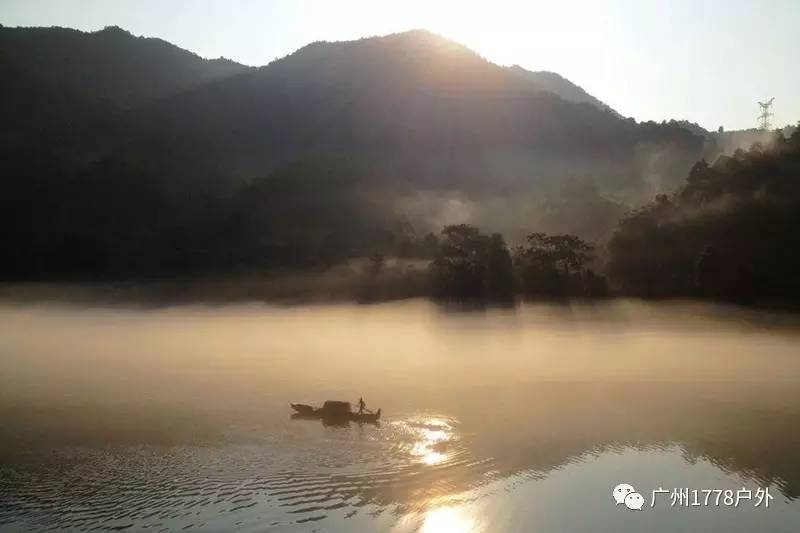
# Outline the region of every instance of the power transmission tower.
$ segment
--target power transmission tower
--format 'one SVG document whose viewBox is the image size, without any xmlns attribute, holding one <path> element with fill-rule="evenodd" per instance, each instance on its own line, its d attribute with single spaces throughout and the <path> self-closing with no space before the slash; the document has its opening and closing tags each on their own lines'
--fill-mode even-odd
<svg viewBox="0 0 800 533">
<path fill-rule="evenodd" d="M 763 131 L 767 131 L 771 129 L 771 125 L 770 118 L 775 115 L 771 111 L 772 106 L 775 98 L 773 97 L 766 102 L 758 102 L 759 105 L 762 111 L 758 118 L 759 122 L 759 129 Z"/>
</svg>

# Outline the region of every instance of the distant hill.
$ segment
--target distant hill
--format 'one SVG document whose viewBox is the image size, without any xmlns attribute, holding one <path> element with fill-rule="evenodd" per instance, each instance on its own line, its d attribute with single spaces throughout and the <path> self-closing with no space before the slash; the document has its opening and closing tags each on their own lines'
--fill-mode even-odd
<svg viewBox="0 0 800 533">
<path fill-rule="evenodd" d="M 698 124 L 687 120 L 672 120 L 672 122 L 689 131 L 697 135 L 705 137 L 711 137 L 712 133 L 704 128 Z"/>
<path fill-rule="evenodd" d="M 58 87 L 106 99 L 117 106 L 129 108 L 195 87 L 205 83 L 247 71 L 247 67 L 226 59 L 207 60 L 160 39 L 137 37 L 117 27 L 108 27 L 100 31 L 88 33 L 66 28 L 20 28 L 0 27 L 0 54 L 19 67 L 30 71 Z"/>
<path fill-rule="evenodd" d="M 744 130 L 733 130 L 718 132 L 711 132 L 710 135 L 715 142 L 717 147 L 722 154 L 732 154 L 738 149 L 748 150 L 755 143 L 759 143 L 766 146 L 774 140 L 774 131 L 766 131 L 753 128 Z M 796 128 L 793 126 L 787 126 L 779 128 L 785 137 L 791 137 Z"/>
<path fill-rule="evenodd" d="M 582 88 L 556 73 L 547 71 L 529 71 L 518 65 L 512 65 L 508 70 L 530 81 L 537 90 L 545 92 L 550 92 L 560 97 L 565 100 L 576 103 L 588 103 L 602 110 L 607 110 L 617 115 L 620 115 L 609 106 L 587 92 Z"/>
<path fill-rule="evenodd" d="M 775 139 L 774 132 L 778 130 L 787 138 L 791 137 L 797 126 L 788 125 L 774 130 L 764 130 L 756 128 L 737 130 L 720 130 L 709 131 L 697 124 L 684 120 L 672 122 L 689 131 L 706 139 L 706 151 L 710 159 L 714 159 L 719 155 L 732 155 L 737 149 L 748 150 L 754 143 L 759 143 L 765 146 L 772 143 Z"/>
<path fill-rule="evenodd" d="M 622 119 L 564 80 L 561 93 L 570 88 L 570 98 L 583 98 L 587 103 L 575 103 L 543 88 L 553 86 L 553 76 L 534 73 L 528 75 L 490 63 L 467 48 L 429 32 L 421 30 L 348 42 L 314 43 L 253 72 L 226 79 L 160 101 L 135 115 L 146 130 L 158 130 L 195 157 L 206 158 L 224 173 L 246 178 L 263 174 L 304 157 L 337 154 L 364 160 L 384 176 L 400 176 L 429 187 L 501 188 L 551 184 L 565 177 L 593 176 L 604 190 L 636 189 L 650 184 L 641 181 L 643 172 L 650 172 L 655 161 L 646 154 L 656 144 L 680 160 L 674 179 L 679 181 L 699 154 L 703 140 L 682 129 Z"/>
</svg>

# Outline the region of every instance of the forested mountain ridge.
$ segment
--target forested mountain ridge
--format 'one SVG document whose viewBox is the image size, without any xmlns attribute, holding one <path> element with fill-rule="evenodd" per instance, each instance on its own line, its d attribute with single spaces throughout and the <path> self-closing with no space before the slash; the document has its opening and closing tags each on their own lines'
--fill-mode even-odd
<svg viewBox="0 0 800 533">
<path fill-rule="evenodd" d="M 205 83 L 247 71 L 249 68 L 224 58 L 208 60 L 160 39 L 137 37 L 118 27 L 112 26 L 96 32 L 86 32 L 65 28 L 20 28 L 0 27 L 0 54 L 20 68 L 31 71 L 58 87 L 104 99 L 121 108 L 131 108 L 153 100 L 184 91 Z"/>
<path fill-rule="evenodd" d="M 347 42 L 311 44 L 256 71 L 210 84 L 155 103 L 135 116 L 193 154 L 205 157 L 224 173 L 246 177 L 262 174 L 304 157 L 344 153 L 363 160 L 386 176 L 409 177 L 421 187 L 479 189 L 550 187 L 566 177 L 591 175 L 602 190 L 623 190 L 628 194 L 652 193 L 653 180 L 678 183 L 689 166 L 701 155 L 702 139 L 678 127 L 636 123 L 590 104 L 570 102 L 540 88 L 527 77 L 489 62 L 464 47 L 424 30 Z M 651 158 L 654 149 L 670 157 Z M 667 158 L 675 168 L 661 166 Z"/>
<path fill-rule="evenodd" d="M 507 68 L 516 74 L 529 80 L 538 91 L 553 93 L 565 100 L 576 103 L 588 103 L 602 110 L 607 110 L 617 115 L 620 115 L 609 106 L 587 92 L 581 87 L 556 73 L 548 71 L 528 71 L 517 64 Z"/>
<path fill-rule="evenodd" d="M 2 127 L 4 181 L 2 224 L 5 239 L 18 253 L 1 267 L 3 278 L 151 276 L 243 268 L 318 266 L 372 253 L 416 253 L 427 234 L 451 223 L 476 223 L 491 231 L 503 231 L 513 244 L 531 230 L 573 232 L 593 240 L 605 238 L 628 201 L 672 188 L 703 151 L 703 139 L 674 124 L 639 123 L 587 102 L 570 102 L 511 70 L 491 63 L 464 47 L 423 30 L 340 43 L 314 43 L 264 67 L 249 70 L 235 65 L 223 75 L 201 82 L 181 70 L 162 72 L 171 61 L 208 68 L 209 62 L 158 40 L 137 38 L 114 27 L 90 35 L 63 29 L 1 29 L 5 44 L 0 61 L 5 121 Z M 52 49 L 63 38 L 104 49 L 85 54 L 78 67 Z M 59 65 L 48 74 L 37 58 L 48 56 Z M 17 33 L 39 43 L 11 47 Z M 177 90 L 190 77 L 195 85 Z M 144 61 L 128 62 L 131 53 Z"/>
<path fill-rule="evenodd" d="M 29 74 L 58 90 L 108 101 L 112 107 L 133 107 L 118 127 L 135 146 L 158 144 L 178 159 L 218 170 L 221 175 L 245 180 L 264 175 L 304 157 L 337 154 L 377 163 L 379 174 L 407 178 L 433 188 L 501 188 L 554 186 L 565 177 L 592 175 L 599 188 L 635 196 L 649 193 L 654 185 L 678 179 L 699 154 L 703 144 L 683 129 L 625 121 L 572 83 L 551 73 L 535 73 L 493 65 L 465 47 L 423 30 L 339 43 L 314 43 L 261 69 L 250 69 L 228 61 L 208 61 L 158 39 L 136 37 L 114 26 L 91 34 L 62 28 L 0 28 L 0 53 L 6 65 Z M 666 169 L 650 151 L 668 152 L 672 163 Z M 124 156 L 128 143 L 116 152 Z M 13 103 L 25 107 L 24 97 Z M 592 105 L 574 105 L 583 100 Z"/>
</svg>

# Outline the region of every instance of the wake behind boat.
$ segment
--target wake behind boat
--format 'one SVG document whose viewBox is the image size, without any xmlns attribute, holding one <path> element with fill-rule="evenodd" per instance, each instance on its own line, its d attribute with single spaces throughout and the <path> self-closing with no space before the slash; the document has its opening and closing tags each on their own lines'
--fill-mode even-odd
<svg viewBox="0 0 800 533">
<path fill-rule="evenodd" d="M 297 403 L 290 403 L 290 405 L 300 417 L 314 418 L 318 418 L 326 420 L 341 421 L 372 422 L 376 422 L 380 419 L 381 413 L 381 408 L 374 413 L 365 409 L 364 412 L 353 411 L 349 402 L 339 401 L 325 401 L 322 407 L 315 407 L 310 405 Z"/>
</svg>

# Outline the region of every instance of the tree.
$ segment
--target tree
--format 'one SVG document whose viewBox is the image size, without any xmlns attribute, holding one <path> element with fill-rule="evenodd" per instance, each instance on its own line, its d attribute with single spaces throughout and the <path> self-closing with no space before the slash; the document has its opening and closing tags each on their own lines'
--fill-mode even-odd
<svg viewBox="0 0 800 533">
<path fill-rule="evenodd" d="M 447 226 L 442 231 L 436 256 L 431 265 L 432 280 L 435 294 L 439 296 L 467 299 L 494 300 L 512 300 L 515 290 L 515 276 L 511 255 L 503 237 L 498 233 L 488 236 L 483 234 L 475 227 L 463 224 Z"/>
<path fill-rule="evenodd" d="M 438 253 L 431 265 L 432 275 L 435 292 L 441 296 L 451 296 L 469 298 L 484 298 L 484 277 L 486 273 L 486 254 L 488 239 L 475 227 L 464 224 L 447 226 L 442 230 Z"/>
<path fill-rule="evenodd" d="M 701 181 L 706 178 L 709 170 L 709 166 L 705 160 L 701 160 L 693 165 L 689 173 L 688 180 L 690 182 L 696 182 Z"/>
<path fill-rule="evenodd" d="M 512 299 L 515 291 L 516 281 L 511 255 L 504 239 L 501 234 L 495 233 L 489 238 L 488 243 L 484 291 L 487 298 L 494 300 L 507 300 Z"/>
<path fill-rule="evenodd" d="M 525 293 L 530 296 L 540 295 L 555 296 L 564 296 L 571 293 L 585 294 L 582 280 L 585 267 L 592 255 L 592 247 L 575 235 L 547 235 L 543 233 L 531 233 L 527 239 L 527 246 L 516 248 L 515 263 Z"/>
<path fill-rule="evenodd" d="M 576 236 L 572 235 L 547 235 L 543 233 L 532 233 L 527 237 L 528 247 L 522 251 L 528 257 L 551 265 L 563 274 L 568 275 L 581 270 L 590 259 L 592 247 Z"/>
</svg>

